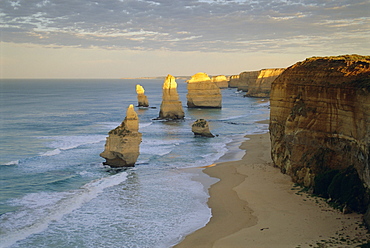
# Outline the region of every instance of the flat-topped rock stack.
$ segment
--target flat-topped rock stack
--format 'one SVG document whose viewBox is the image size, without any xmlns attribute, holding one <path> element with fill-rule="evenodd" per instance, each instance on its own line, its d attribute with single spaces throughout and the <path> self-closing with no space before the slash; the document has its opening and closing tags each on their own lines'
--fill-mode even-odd
<svg viewBox="0 0 370 248">
<path fill-rule="evenodd" d="M 229 81 L 227 77 L 223 75 L 219 75 L 217 76 L 213 76 L 211 79 L 212 82 L 216 84 L 219 88 L 228 88 L 229 86 Z"/>
<path fill-rule="evenodd" d="M 108 133 L 109 135 L 106 140 L 105 150 L 99 155 L 107 160 L 102 164 L 108 165 L 112 167 L 133 167 L 135 164 L 140 153 L 139 151 L 139 147 L 142 140 L 142 134 L 138 132 L 139 128 L 139 119 L 137 114 L 134 109 L 133 105 L 130 105 L 127 110 L 126 116 L 123 122 L 119 126 L 112 130 Z"/>
<path fill-rule="evenodd" d="M 187 106 L 190 108 L 222 108 L 222 97 L 220 88 L 212 81 L 206 73 L 198 73 L 194 75 L 188 80 L 187 85 L 188 92 L 187 97 Z"/>
<path fill-rule="evenodd" d="M 164 81 L 162 89 L 163 90 L 162 101 L 160 109 L 160 111 L 158 119 L 173 119 L 171 120 L 179 119 L 183 119 L 185 116 L 185 114 L 182 107 L 182 103 L 179 99 L 179 96 L 177 92 L 177 84 L 174 76 L 170 75 L 168 75 Z"/>
</svg>

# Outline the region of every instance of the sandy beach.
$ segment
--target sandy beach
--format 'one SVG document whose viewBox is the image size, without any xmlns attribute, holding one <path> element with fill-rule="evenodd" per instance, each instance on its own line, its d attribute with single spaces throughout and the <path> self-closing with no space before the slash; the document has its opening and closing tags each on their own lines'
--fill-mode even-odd
<svg viewBox="0 0 370 248">
<path fill-rule="evenodd" d="M 344 214 L 330 207 L 323 199 L 309 195 L 293 184 L 290 177 L 281 173 L 279 169 L 273 167 L 270 155 L 270 145 L 269 134 L 249 135 L 240 147 L 246 153 L 241 160 L 219 163 L 214 166 L 205 168 L 204 172 L 210 176 L 221 180 L 211 186 L 209 190 L 210 197 L 208 203 L 212 211 L 212 216 L 208 224 L 204 227 L 187 236 L 176 248 L 212 247 L 217 248 L 252 247 L 250 248 L 278 247 L 355 247 L 360 244 L 366 243 L 370 236 L 362 225 L 362 216 L 358 214 Z"/>
</svg>

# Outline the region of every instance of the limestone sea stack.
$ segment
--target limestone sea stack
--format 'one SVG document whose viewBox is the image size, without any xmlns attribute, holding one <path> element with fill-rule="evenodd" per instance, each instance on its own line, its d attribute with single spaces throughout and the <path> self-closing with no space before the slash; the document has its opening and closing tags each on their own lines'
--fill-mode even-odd
<svg viewBox="0 0 370 248">
<path fill-rule="evenodd" d="M 100 155 L 102 157 L 107 160 L 102 164 L 108 165 L 112 167 L 133 167 L 135 164 L 139 155 L 139 147 L 142 140 L 142 134 L 138 132 L 139 126 L 139 119 L 137 114 L 134 109 L 133 105 L 130 105 L 127 110 L 126 116 L 124 120 L 121 125 L 112 130 L 108 133 L 109 135 L 106 140 L 105 149 Z"/>
<path fill-rule="evenodd" d="M 214 137 L 214 136 L 210 131 L 209 126 L 207 121 L 203 119 L 197 119 L 192 125 L 192 132 L 197 136 L 210 137 Z"/>
<path fill-rule="evenodd" d="M 185 116 L 182 106 L 182 102 L 179 100 L 179 96 L 177 92 L 177 84 L 174 76 L 170 75 L 169 75 L 165 78 L 164 83 L 162 88 L 163 90 L 161 107 L 160 108 L 159 119 L 171 119 L 169 120 L 183 119 Z"/>
<path fill-rule="evenodd" d="M 213 76 L 211 79 L 212 82 L 216 84 L 219 88 L 228 88 L 229 84 L 229 81 L 227 77 L 223 75 L 219 75 L 217 76 Z"/>
<path fill-rule="evenodd" d="M 194 75 L 188 80 L 187 87 L 188 91 L 187 98 L 187 106 L 190 108 L 222 108 L 222 97 L 220 88 L 212 81 L 206 73 L 198 73 Z"/>
<path fill-rule="evenodd" d="M 149 103 L 146 95 L 144 94 L 145 92 L 144 88 L 140 85 L 138 85 L 140 84 L 136 85 L 136 89 L 138 102 L 138 107 L 149 107 Z"/>
<path fill-rule="evenodd" d="M 318 190 L 320 194 L 325 195 L 333 199 L 339 196 L 347 196 L 347 200 L 341 199 L 337 200 L 343 204 L 355 203 L 350 207 L 360 211 L 364 210 L 363 200 L 369 200 L 369 194 L 364 193 L 363 185 L 369 193 L 370 185 L 370 56 L 346 55 L 333 57 L 313 57 L 297 63 L 284 71 L 272 84 L 272 89 L 270 99 L 270 131 L 272 146 L 272 158 L 275 165 L 292 177 L 293 181 Z M 361 193 L 357 196 L 353 190 Z"/>
</svg>

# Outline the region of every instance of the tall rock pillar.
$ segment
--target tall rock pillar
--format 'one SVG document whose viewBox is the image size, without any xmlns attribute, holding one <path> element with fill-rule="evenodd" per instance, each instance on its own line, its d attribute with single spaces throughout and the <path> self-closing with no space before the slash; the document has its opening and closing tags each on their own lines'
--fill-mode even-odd
<svg viewBox="0 0 370 248">
<path fill-rule="evenodd" d="M 136 88 L 138 103 L 138 107 L 148 107 L 149 105 L 149 103 L 146 95 L 144 95 L 145 91 L 143 87 L 142 86 L 138 84 L 137 86 L 136 84 Z"/>
<path fill-rule="evenodd" d="M 133 167 L 135 164 L 139 155 L 139 146 L 141 142 L 142 138 L 142 134 L 138 132 L 139 126 L 139 119 L 136 113 L 132 104 L 127 109 L 126 117 L 121 125 L 112 130 L 108 133 L 109 135 L 106 140 L 105 150 L 99 155 L 107 160 L 102 164 L 108 165 L 112 167 Z"/>
<path fill-rule="evenodd" d="M 160 108 L 159 119 L 183 119 L 185 115 L 183 110 L 181 101 L 179 100 L 179 96 L 177 92 L 177 84 L 175 79 L 172 75 L 168 75 L 164 81 L 163 88 L 162 86 L 163 91 L 161 107 Z"/>
</svg>

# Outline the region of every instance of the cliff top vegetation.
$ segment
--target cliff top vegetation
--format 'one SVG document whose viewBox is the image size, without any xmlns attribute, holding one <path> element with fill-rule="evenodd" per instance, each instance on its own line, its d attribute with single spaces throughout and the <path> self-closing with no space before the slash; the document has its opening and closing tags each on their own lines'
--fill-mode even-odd
<svg viewBox="0 0 370 248">
<path fill-rule="evenodd" d="M 365 60 L 366 61 L 370 61 L 370 56 L 367 56 L 355 54 L 350 54 L 352 55 L 341 55 L 337 56 L 319 57 L 315 56 L 307 59 L 307 61 L 322 59 L 335 60 L 339 60 L 356 61 L 361 61 Z"/>
</svg>

